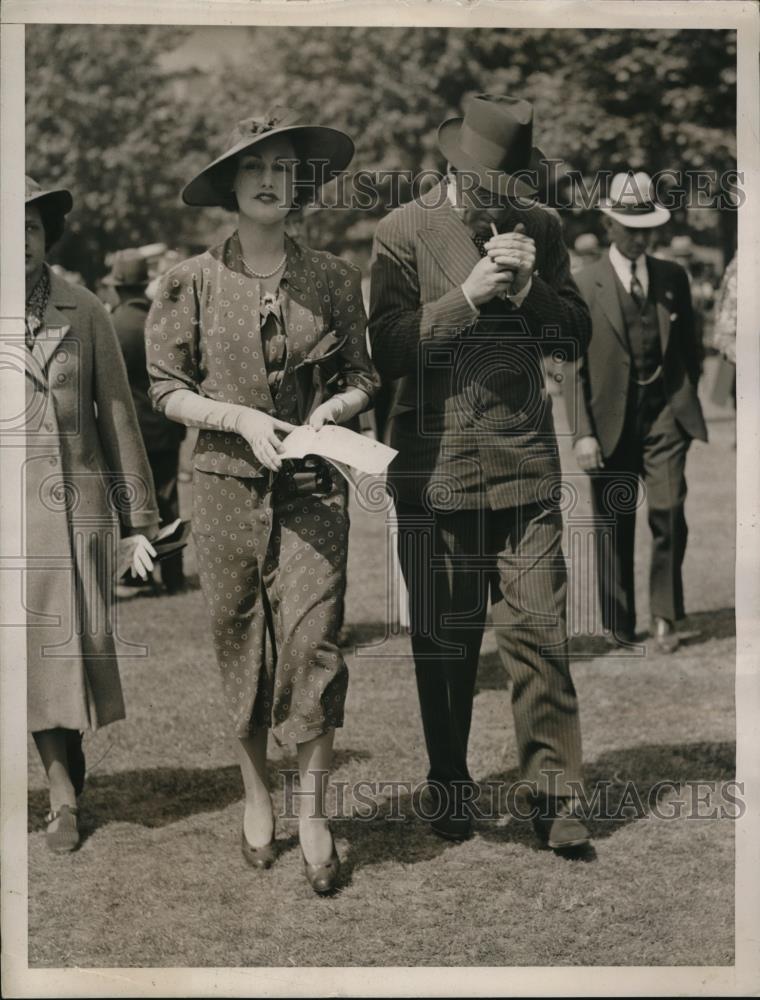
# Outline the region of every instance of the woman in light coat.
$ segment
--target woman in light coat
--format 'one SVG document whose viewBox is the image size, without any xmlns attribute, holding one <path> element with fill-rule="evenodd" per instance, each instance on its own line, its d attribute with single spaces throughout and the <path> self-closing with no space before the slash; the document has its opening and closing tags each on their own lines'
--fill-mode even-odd
<svg viewBox="0 0 760 1000">
<path fill-rule="evenodd" d="M 155 553 L 148 541 L 158 530 L 158 513 L 150 470 L 138 426 L 119 345 L 105 309 L 93 294 L 54 275 L 44 259 L 47 251 L 63 232 L 64 218 L 73 205 L 70 193 L 64 189 L 44 191 L 34 180 L 26 178 L 26 415 L 27 451 L 25 467 L 26 514 L 24 532 L 26 560 L 28 722 L 49 781 L 50 804 L 46 840 L 54 852 L 72 851 L 78 844 L 77 797 L 83 788 L 85 767 L 81 734 L 125 717 L 116 653 L 113 607 L 119 536 L 136 535 L 127 544 L 133 571 L 145 577 Z"/>
</svg>

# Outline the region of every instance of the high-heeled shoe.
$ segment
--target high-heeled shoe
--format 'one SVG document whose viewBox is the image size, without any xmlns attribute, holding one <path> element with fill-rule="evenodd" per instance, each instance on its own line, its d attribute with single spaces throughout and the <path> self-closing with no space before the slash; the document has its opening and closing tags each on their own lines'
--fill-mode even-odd
<svg viewBox="0 0 760 1000">
<path fill-rule="evenodd" d="M 336 887 L 340 870 L 340 860 L 333 840 L 331 857 L 327 862 L 319 864 L 311 864 L 307 860 L 301 846 L 301 850 L 306 878 L 314 891 L 321 895 L 328 894 L 334 891 Z"/>
<path fill-rule="evenodd" d="M 86 764 L 82 746 L 83 734 L 75 730 L 68 730 L 66 736 L 66 743 L 69 775 L 77 798 L 81 795 L 85 784 Z"/>
<path fill-rule="evenodd" d="M 266 870 L 274 864 L 277 855 L 274 837 L 269 843 L 260 847 L 254 847 L 249 844 L 246 838 L 244 828 L 241 834 L 241 848 L 244 859 L 251 867 L 262 870 Z"/>
<path fill-rule="evenodd" d="M 49 849 L 53 852 L 59 854 L 72 852 L 78 847 L 80 840 L 78 828 L 78 808 L 64 804 L 57 810 L 48 812 L 45 818 L 48 825 L 46 833 L 46 842 Z M 51 830 L 51 826 L 57 819 L 58 823 L 56 830 Z"/>
</svg>

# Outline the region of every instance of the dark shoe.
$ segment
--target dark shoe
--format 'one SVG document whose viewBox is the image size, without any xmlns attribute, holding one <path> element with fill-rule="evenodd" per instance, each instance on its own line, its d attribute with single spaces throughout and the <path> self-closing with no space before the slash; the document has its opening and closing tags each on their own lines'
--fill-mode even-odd
<svg viewBox="0 0 760 1000">
<path fill-rule="evenodd" d="M 66 737 L 66 744 L 69 775 L 77 798 L 81 795 L 84 787 L 86 770 L 86 763 L 82 745 L 83 733 L 73 730 L 68 730 Z"/>
<path fill-rule="evenodd" d="M 139 577 L 134 577 L 128 571 L 117 583 L 115 590 L 116 597 L 119 599 L 134 599 L 140 597 L 156 597 L 160 595 L 161 591 L 159 586 L 153 577 L 149 576 L 147 580 L 143 580 Z"/>
<path fill-rule="evenodd" d="M 241 848 L 244 859 L 251 867 L 262 870 L 269 869 L 274 863 L 276 859 L 276 855 L 275 840 L 273 839 L 267 844 L 261 847 L 252 847 L 247 841 L 244 830 L 241 832 Z"/>
<path fill-rule="evenodd" d="M 472 817 L 468 810 L 459 815 L 445 813 L 430 822 L 431 831 L 436 835 L 444 839 L 455 842 L 462 842 L 472 837 Z"/>
<path fill-rule="evenodd" d="M 561 851 L 583 847 L 590 843 L 590 834 L 586 826 L 574 812 L 570 800 L 564 797 L 533 799 L 533 804 L 539 811 L 532 821 L 534 830 L 538 838 L 554 851 Z"/>
<path fill-rule="evenodd" d="M 319 864 L 309 864 L 301 847 L 301 852 L 303 860 L 305 875 L 314 892 L 321 895 L 332 893 L 336 889 L 340 868 L 340 862 L 334 842 L 333 842 L 331 858 L 325 863 Z"/>
<path fill-rule="evenodd" d="M 49 812 L 46 817 L 48 828 L 46 832 L 46 842 L 49 849 L 56 854 L 60 854 L 72 852 L 78 847 L 80 840 L 77 821 L 78 809 L 67 805 L 62 805 L 59 810 Z M 51 830 L 51 825 L 58 820 L 56 830 Z"/>
<path fill-rule="evenodd" d="M 656 648 L 662 653 L 667 654 L 671 654 L 676 651 L 679 645 L 679 639 L 672 622 L 664 618 L 656 617 L 653 622 L 652 633 Z"/>
<path fill-rule="evenodd" d="M 460 802 L 461 794 L 458 785 L 441 786 L 429 785 L 427 790 L 429 802 L 433 815 L 430 821 L 430 828 L 435 835 L 450 841 L 459 842 L 469 839 L 472 835 L 472 814 L 465 803 Z M 444 795 L 443 788 L 447 791 Z"/>
<path fill-rule="evenodd" d="M 618 632 L 605 635 L 605 641 L 611 649 L 624 648 L 635 644 L 636 640 L 634 633 L 624 632 Z"/>
</svg>

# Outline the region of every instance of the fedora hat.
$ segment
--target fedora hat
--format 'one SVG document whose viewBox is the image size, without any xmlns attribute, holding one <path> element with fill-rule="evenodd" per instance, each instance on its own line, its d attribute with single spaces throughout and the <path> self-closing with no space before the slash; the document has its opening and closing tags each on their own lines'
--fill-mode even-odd
<svg viewBox="0 0 760 1000">
<path fill-rule="evenodd" d="M 49 209 L 60 216 L 64 216 L 70 212 L 73 206 L 73 199 L 71 193 L 65 188 L 50 189 L 46 190 L 37 182 L 29 176 L 25 176 L 25 204 L 37 203 L 41 209 Z"/>
<path fill-rule="evenodd" d="M 479 186 L 499 195 L 518 195 L 533 197 L 538 189 L 534 179 L 545 156 L 540 149 L 532 145 L 533 119 L 533 106 L 527 101 L 500 95 L 479 94 L 469 99 L 463 117 L 448 118 L 438 129 L 438 146 L 446 158 L 458 171 L 475 175 Z M 514 176 L 527 172 L 533 176 Z"/>
<path fill-rule="evenodd" d="M 319 187 L 334 175 L 347 167 L 354 155 L 354 144 L 351 138 L 342 131 L 325 126 L 308 125 L 300 124 L 297 112 L 287 108 L 274 108 L 264 116 L 247 118 L 238 122 L 228 139 L 223 153 L 195 176 L 182 190 L 182 199 L 186 204 L 194 206 L 218 206 L 222 204 L 227 192 L 221 191 L 216 183 L 219 167 L 239 154 L 274 136 L 286 135 L 291 138 L 296 146 L 298 157 L 302 160 L 326 161 L 321 179 L 314 178 L 314 188 Z"/>
<path fill-rule="evenodd" d="M 663 225 L 671 218 L 669 210 L 655 203 L 652 188 L 652 181 L 650 175 L 642 171 L 634 173 L 630 171 L 614 175 L 611 182 L 609 197 L 600 201 L 599 208 L 602 212 L 629 228 L 651 228 Z"/>
<path fill-rule="evenodd" d="M 102 279 L 103 284 L 114 286 L 132 285 L 145 285 L 149 282 L 148 267 L 146 257 L 137 249 L 128 249 L 114 253 L 111 262 L 111 272 Z"/>
</svg>

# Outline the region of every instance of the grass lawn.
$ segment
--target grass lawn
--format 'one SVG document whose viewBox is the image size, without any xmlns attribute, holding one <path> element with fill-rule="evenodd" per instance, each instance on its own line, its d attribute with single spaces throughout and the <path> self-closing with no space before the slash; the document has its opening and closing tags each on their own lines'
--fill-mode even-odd
<svg viewBox="0 0 760 1000">
<path fill-rule="evenodd" d="M 480 820 L 473 840 L 452 846 L 433 837 L 422 820 L 411 815 L 408 792 L 385 791 L 372 818 L 335 821 L 333 827 L 344 866 L 343 889 L 335 898 L 317 899 L 304 879 L 293 819 L 277 822 L 284 853 L 268 873 L 247 869 L 239 851 L 242 787 L 232 754 L 203 598 L 198 590 L 173 598 L 137 598 L 120 603 L 121 638 L 146 645 L 150 653 L 121 659 L 129 719 L 86 738 L 89 780 L 82 802 L 83 844 L 77 854 L 57 859 L 45 849 L 43 816 L 47 806 L 43 775 L 30 740 L 29 961 L 31 966 L 189 966 L 724 965 L 733 963 L 734 841 L 732 820 L 704 818 L 693 782 L 711 781 L 718 790 L 734 776 L 734 455 L 732 422 L 714 415 L 710 445 L 694 444 L 688 464 L 690 537 L 685 569 L 686 641 L 674 656 L 603 654 L 577 598 L 588 581 L 587 567 L 571 560 L 571 622 L 574 678 L 579 693 L 589 791 L 605 788 L 613 805 L 632 790 L 647 807 L 643 814 L 594 821 L 595 856 L 589 861 L 563 859 L 538 846 L 526 821 L 507 817 Z M 346 621 L 350 680 L 346 727 L 338 734 L 335 782 L 345 783 L 345 809 L 363 809 L 347 788 L 362 780 L 420 782 L 427 771 L 408 638 L 384 635 L 386 618 L 385 513 L 354 508 Z M 515 747 L 507 680 L 488 635 L 483 650 L 470 753 L 473 775 L 482 783 L 516 780 Z M 666 794 L 663 806 L 684 802 L 681 819 L 655 819 L 647 805 L 652 787 L 665 778 L 685 785 Z M 639 630 L 647 625 L 646 565 L 650 537 L 643 521 L 639 538 Z M 280 770 L 295 768 L 294 755 L 273 745 L 271 778 L 280 808 L 284 800 Z M 586 492 L 568 518 L 568 541 L 588 535 Z M 563 439 L 564 468 L 573 476 L 575 466 Z"/>
</svg>

